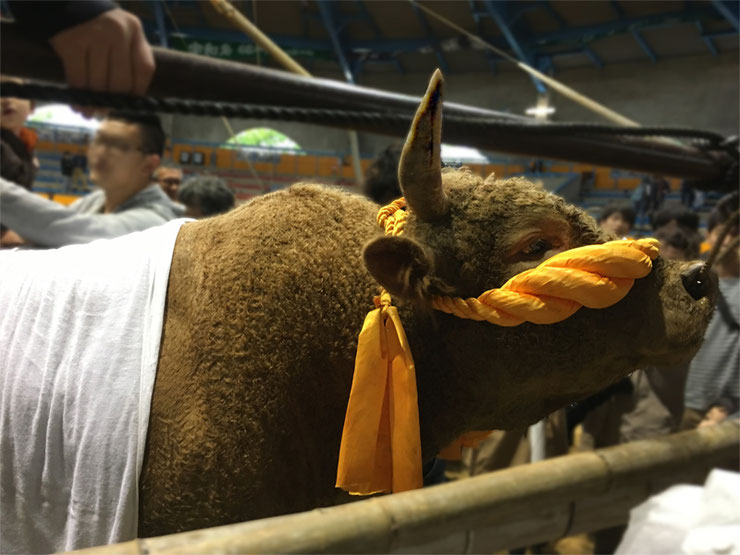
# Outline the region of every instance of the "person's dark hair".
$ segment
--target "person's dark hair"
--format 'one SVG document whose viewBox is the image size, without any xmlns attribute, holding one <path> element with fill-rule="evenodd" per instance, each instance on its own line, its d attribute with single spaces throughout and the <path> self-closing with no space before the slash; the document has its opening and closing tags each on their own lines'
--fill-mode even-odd
<svg viewBox="0 0 740 555">
<path fill-rule="evenodd" d="M 154 171 L 155 177 L 159 171 L 163 169 L 171 169 L 178 170 L 182 172 L 182 167 L 178 164 L 170 160 L 163 160 L 160 164 Z"/>
<path fill-rule="evenodd" d="M 203 216 L 210 216 L 226 212 L 232 209 L 235 203 L 235 196 L 232 190 L 223 179 L 213 176 L 196 176 L 190 178 L 183 183 L 179 190 L 178 197 L 180 202 L 188 206 L 199 206 Z"/>
<path fill-rule="evenodd" d="M 668 205 L 654 213 L 652 220 L 652 227 L 654 231 L 657 230 L 673 221 L 682 227 L 695 232 L 699 229 L 699 217 L 697 213 L 682 205 L 676 204 Z"/>
<path fill-rule="evenodd" d="M 629 223 L 630 227 L 633 227 L 635 222 L 636 216 L 634 209 L 629 204 L 619 203 L 613 203 L 606 206 L 599 217 L 598 222 L 600 223 L 607 219 L 614 213 L 620 213 L 623 219 Z"/>
<path fill-rule="evenodd" d="M 365 195 L 374 201 L 382 205 L 387 204 L 401 197 L 402 195 L 398 179 L 398 169 L 399 161 L 403 146 L 401 143 L 395 143 L 390 145 L 381 152 L 367 169 L 363 185 L 363 191 Z"/>
<path fill-rule="evenodd" d="M 679 250 L 683 251 L 687 259 L 698 259 L 700 252 L 700 236 L 676 224 L 665 225 L 654 233 L 654 237 L 659 240 L 662 245 L 667 245 Z"/>
<path fill-rule="evenodd" d="M 709 216 L 708 223 L 708 231 L 712 231 L 717 226 L 725 223 L 729 218 L 733 212 L 737 211 L 740 205 L 740 196 L 738 192 L 734 192 L 727 195 L 723 196 L 712 210 Z M 737 219 L 731 231 L 732 235 L 738 235 L 738 229 L 739 225 Z"/>
<path fill-rule="evenodd" d="M 131 124 L 135 124 L 139 126 L 142 143 L 142 151 L 146 154 L 155 154 L 162 156 L 164 152 L 166 140 L 166 136 L 160 122 L 160 118 L 154 114 L 141 113 L 122 111 L 110 111 L 104 119 L 122 121 Z"/>
</svg>

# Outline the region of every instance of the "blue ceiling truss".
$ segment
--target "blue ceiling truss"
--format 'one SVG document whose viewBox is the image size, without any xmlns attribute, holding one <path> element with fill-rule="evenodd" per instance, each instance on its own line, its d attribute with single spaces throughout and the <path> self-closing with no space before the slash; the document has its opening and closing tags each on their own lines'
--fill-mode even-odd
<svg viewBox="0 0 740 555">
<path fill-rule="evenodd" d="M 479 36 L 483 36 L 483 30 L 481 20 L 486 14 L 478 10 L 476 6 L 476 0 L 468 0 L 471 14 L 475 22 L 477 34 Z M 494 56 L 490 50 L 485 50 L 484 53 L 489 66 L 495 75 L 497 71 L 497 56 Z"/>
<path fill-rule="evenodd" d="M 162 2 L 158 0 L 150 0 L 155 15 L 155 19 L 159 41 L 159 45 L 165 48 L 169 48 L 169 33 L 167 29 L 166 19 Z"/>
<path fill-rule="evenodd" d="M 740 8 L 740 3 L 736 0 L 712 0 L 712 3 L 715 9 L 734 27 L 736 31 L 740 31 L 740 18 L 739 14 Z"/>
<path fill-rule="evenodd" d="M 503 2 L 494 2 L 491 0 L 483 0 L 484 7 L 488 15 L 493 19 L 505 38 L 508 44 L 514 52 L 519 60 L 533 67 L 536 66 L 535 53 L 530 50 L 525 50 L 522 46 L 514 31 L 514 25 L 517 19 L 522 13 L 520 9 L 513 15 L 508 8 L 510 4 Z M 539 93 L 545 93 L 547 90 L 543 83 L 535 77 L 531 77 L 535 87 Z"/>
<path fill-rule="evenodd" d="M 617 34 L 630 34 L 651 61 L 657 62 L 659 58 L 641 32 L 646 30 L 685 23 L 693 24 L 712 57 L 719 54 L 714 39 L 725 36 L 738 36 L 738 0 L 713 0 L 709 3 L 684 2 L 684 9 L 666 13 L 635 17 L 627 16 L 617 0 L 609 0 L 615 18 L 608 22 L 583 26 L 569 26 L 549 0 L 522 0 L 516 1 L 468 0 L 467 4 L 475 25 L 474 32 L 484 40 L 543 72 L 554 71 L 553 58 L 578 55 L 585 56 L 597 67 L 604 67 L 604 62 L 591 48 L 590 43 Z M 445 55 L 451 41 L 457 41 L 457 49 L 470 48 L 470 39 L 454 37 L 443 40 L 435 35 L 425 15 L 412 3 L 414 13 L 424 33 L 424 38 L 406 39 L 386 39 L 368 11 L 364 1 L 344 2 L 317 0 L 318 13 L 308 4 L 303 4 L 301 9 L 304 17 L 302 36 L 270 36 L 281 47 L 320 51 L 335 58 L 346 78 L 356 81 L 367 62 L 394 64 L 400 73 L 405 73 L 398 55 L 406 53 L 432 50 L 438 64 L 445 72 L 454 71 Z M 161 5 L 164 1 L 171 9 L 193 7 L 193 3 L 180 0 L 150 0 L 155 19 L 142 21 L 151 41 L 156 44 L 165 45 L 174 29 L 169 26 Z M 177 29 L 189 38 L 206 41 L 249 41 L 241 32 L 224 28 L 186 27 Z M 556 30 L 545 33 L 532 33 L 523 14 L 532 10 L 544 11 L 556 25 Z M 359 21 L 371 28 L 373 38 L 360 40 L 350 38 L 346 32 L 347 23 Z M 321 22 L 329 39 L 309 38 L 311 20 Z M 703 22 L 728 21 L 732 28 L 707 33 Z M 495 72 L 502 57 L 485 49 L 483 53 L 491 70 Z M 500 29 L 502 36 L 487 36 L 483 23 L 487 18 Z M 539 91 L 546 90 L 540 81 L 532 80 Z"/>
<path fill-rule="evenodd" d="M 416 3 L 410 3 L 420 24 L 424 30 L 426 37 L 436 56 L 439 66 L 444 73 L 449 73 L 450 70 L 438 40 L 434 36 L 430 26 L 425 16 Z"/>
<path fill-rule="evenodd" d="M 328 34 L 335 54 L 347 82 L 352 83 L 356 82 L 355 75 L 351 66 L 350 66 L 343 42 L 341 38 L 341 33 L 347 22 L 346 19 L 339 20 L 334 11 L 334 5 L 328 0 L 317 0 L 319 10 L 321 19 Z"/>
</svg>

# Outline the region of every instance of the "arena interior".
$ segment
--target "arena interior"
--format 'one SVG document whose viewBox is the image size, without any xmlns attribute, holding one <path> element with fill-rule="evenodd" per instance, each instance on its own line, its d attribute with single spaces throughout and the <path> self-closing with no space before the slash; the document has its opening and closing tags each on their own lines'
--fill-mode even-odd
<svg viewBox="0 0 740 555">
<path fill-rule="evenodd" d="M 90 548 L 89 553 L 740 553 L 740 248 L 739 244 L 740 0 L 1 0 L 0 158 L 0 488 L 0 553 L 48 553 Z"/>
</svg>

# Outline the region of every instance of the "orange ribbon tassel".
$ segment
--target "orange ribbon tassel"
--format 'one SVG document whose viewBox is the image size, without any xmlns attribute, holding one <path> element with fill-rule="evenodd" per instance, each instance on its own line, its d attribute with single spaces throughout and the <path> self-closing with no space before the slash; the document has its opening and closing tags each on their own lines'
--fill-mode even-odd
<svg viewBox="0 0 740 555">
<path fill-rule="evenodd" d="M 396 308 L 390 305 L 390 295 L 385 291 L 374 300 L 378 308 L 367 315 L 359 339 L 352 388 L 345 420 L 339 459 L 336 485 L 352 494 L 363 495 L 381 492 L 399 492 L 422 487 L 422 469 L 419 421 L 415 369 L 412 355 Z M 368 438 L 378 438 L 374 443 Z"/>
</svg>

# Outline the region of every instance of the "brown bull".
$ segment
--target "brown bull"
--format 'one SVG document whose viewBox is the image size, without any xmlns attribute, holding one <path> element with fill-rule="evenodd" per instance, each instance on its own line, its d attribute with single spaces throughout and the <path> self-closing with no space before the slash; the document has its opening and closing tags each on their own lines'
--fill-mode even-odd
<svg viewBox="0 0 740 555">
<path fill-rule="evenodd" d="M 139 535 L 158 535 L 305 510 L 334 502 L 337 461 L 359 330 L 381 284 L 398 304 L 416 364 L 423 459 L 427 461 L 464 431 L 525 426 L 556 409 L 599 390 L 639 367 L 672 364 L 689 359 L 699 346 L 713 308 L 714 282 L 692 298 L 681 282 L 691 265 L 657 259 L 649 276 L 636 281 L 628 296 L 607 310 L 582 309 L 565 321 L 550 325 L 523 324 L 511 329 L 459 318 L 429 309 L 431 294 L 474 297 L 562 250 L 609 240 L 587 214 L 522 179 L 482 179 L 466 170 L 440 172 L 441 78 L 436 73 L 407 140 L 398 174 L 411 212 L 403 237 L 387 237 L 376 223 L 377 205 L 363 198 L 316 185 L 299 185 L 255 200 L 229 214 L 182 226 L 175 248 L 140 491 Z"/>
</svg>

